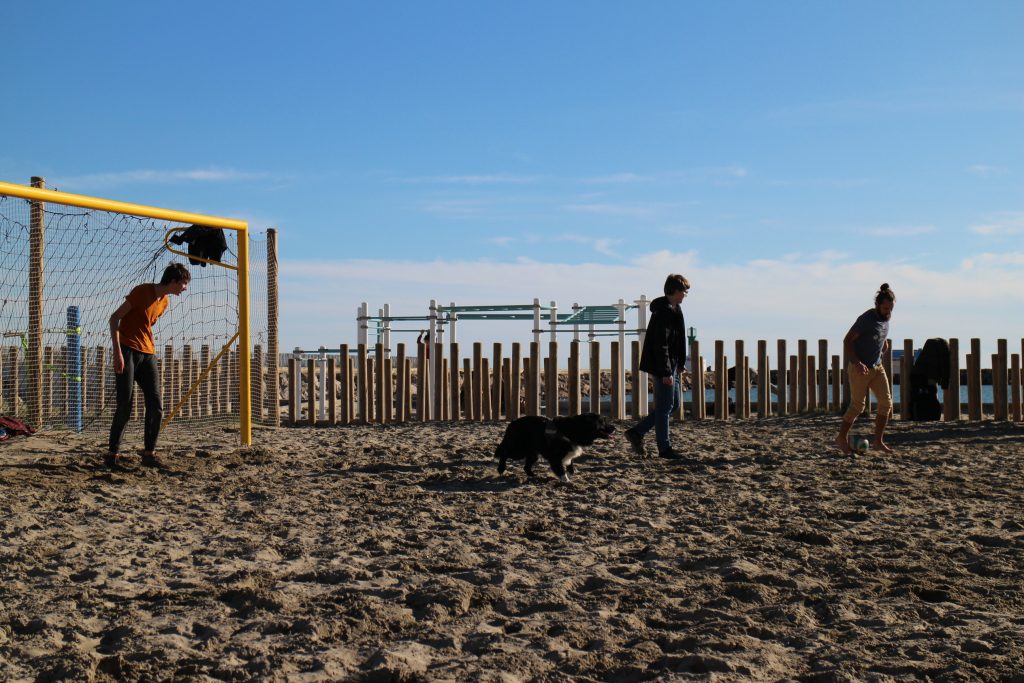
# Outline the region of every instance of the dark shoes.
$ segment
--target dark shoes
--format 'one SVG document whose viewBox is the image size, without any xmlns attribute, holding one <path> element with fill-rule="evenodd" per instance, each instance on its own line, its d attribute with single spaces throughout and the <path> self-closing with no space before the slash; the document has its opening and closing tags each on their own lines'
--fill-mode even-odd
<svg viewBox="0 0 1024 683">
<path fill-rule="evenodd" d="M 645 450 L 643 444 L 643 436 L 631 428 L 625 431 L 624 434 L 632 449 L 637 455 L 644 456 L 645 454 Z"/>
<path fill-rule="evenodd" d="M 108 452 L 105 456 L 104 461 L 105 465 L 112 471 L 125 472 L 130 472 L 134 471 L 134 468 L 127 466 L 118 454 Z"/>
<path fill-rule="evenodd" d="M 153 454 L 149 454 L 143 453 L 141 460 L 141 466 L 159 469 L 165 469 L 165 464 Z"/>
<path fill-rule="evenodd" d="M 668 448 L 659 450 L 659 457 L 666 459 L 674 460 L 678 460 L 683 459 L 682 454 L 670 447 Z"/>
</svg>

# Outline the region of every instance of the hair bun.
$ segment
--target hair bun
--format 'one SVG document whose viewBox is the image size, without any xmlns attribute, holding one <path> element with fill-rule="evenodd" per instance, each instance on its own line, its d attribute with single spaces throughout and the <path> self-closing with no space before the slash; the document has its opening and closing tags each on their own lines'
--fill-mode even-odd
<svg viewBox="0 0 1024 683">
<path fill-rule="evenodd" d="M 889 290 L 889 284 L 887 283 L 883 283 L 880 288 L 881 291 L 885 291 Z"/>
</svg>

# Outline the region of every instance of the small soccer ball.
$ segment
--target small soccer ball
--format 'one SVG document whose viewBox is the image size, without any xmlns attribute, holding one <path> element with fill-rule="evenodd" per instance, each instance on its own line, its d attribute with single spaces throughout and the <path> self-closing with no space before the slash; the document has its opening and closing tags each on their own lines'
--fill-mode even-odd
<svg viewBox="0 0 1024 683">
<path fill-rule="evenodd" d="M 866 453 L 869 449 L 869 440 L 862 437 L 855 440 L 855 450 L 859 453 Z"/>
</svg>

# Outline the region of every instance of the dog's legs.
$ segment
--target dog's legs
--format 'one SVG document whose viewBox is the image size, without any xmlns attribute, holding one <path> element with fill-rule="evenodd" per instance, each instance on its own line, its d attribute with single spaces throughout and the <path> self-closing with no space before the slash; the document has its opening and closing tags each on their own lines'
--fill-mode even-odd
<svg viewBox="0 0 1024 683">
<path fill-rule="evenodd" d="M 506 457 L 504 453 L 499 457 L 498 470 L 498 474 L 503 474 L 506 469 Z"/>
<path fill-rule="evenodd" d="M 538 458 L 538 453 L 534 452 L 530 452 L 526 457 L 525 462 L 525 469 L 526 473 L 529 477 L 533 477 L 533 465 L 537 462 Z"/>
<path fill-rule="evenodd" d="M 559 474 L 561 481 L 565 482 L 569 481 L 568 473 L 575 474 L 575 469 L 572 461 L 582 453 L 582 448 L 575 446 L 557 463 L 563 468 L 560 474 L 556 468 L 556 474 Z"/>
</svg>

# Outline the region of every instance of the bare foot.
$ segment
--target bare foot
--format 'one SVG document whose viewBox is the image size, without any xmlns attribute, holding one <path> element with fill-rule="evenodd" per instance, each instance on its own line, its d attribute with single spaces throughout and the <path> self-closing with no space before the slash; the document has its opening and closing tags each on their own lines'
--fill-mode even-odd
<svg viewBox="0 0 1024 683">
<path fill-rule="evenodd" d="M 835 441 L 835 445 L 841 450 L 843 454 L 849 456 L 853 455 L 854 451 L 849 444 L 847 439 L 842 439 L 841 437 L 837 437 Z"/>
<path fill-rule="evenodd" d="M 873 449 L 883 452 L 888 453 L 892 453 L 893 449 L 888 446 L 888 445 L 881 441 L 876 441 L 872 446 Z"/>
</svg>

